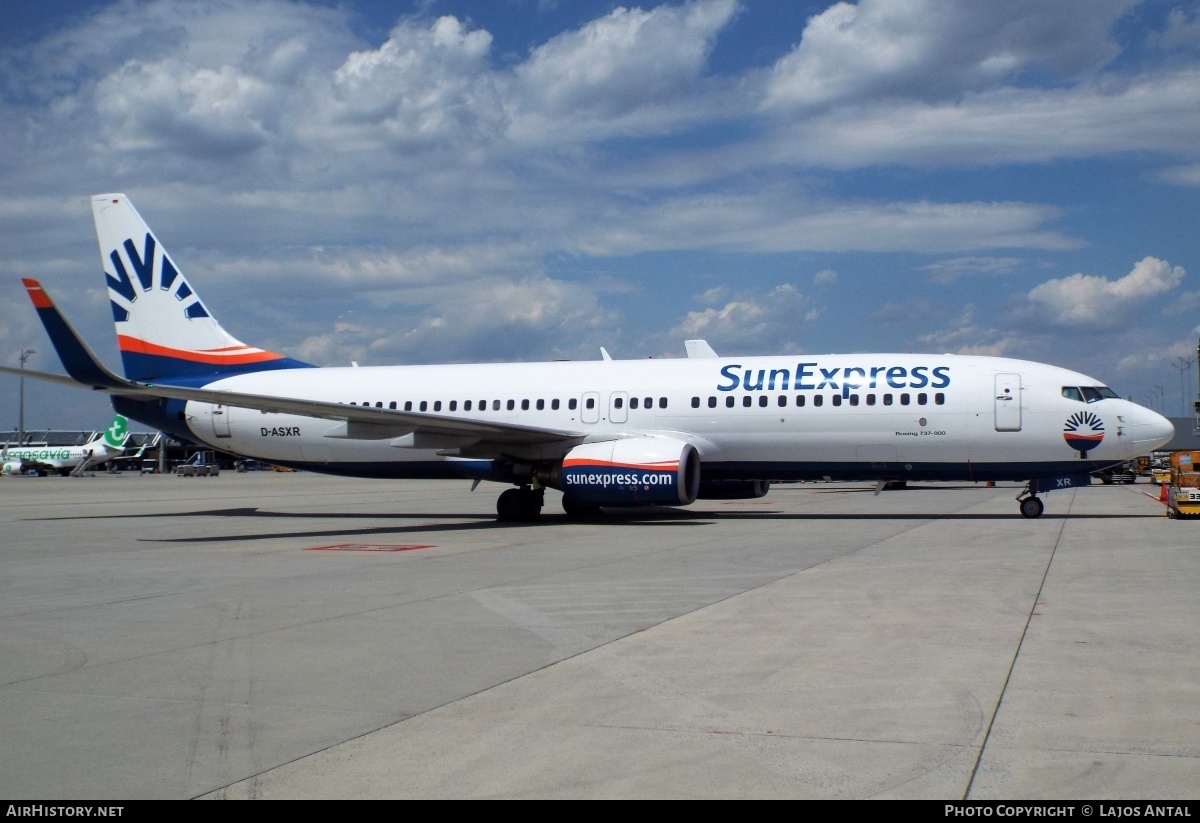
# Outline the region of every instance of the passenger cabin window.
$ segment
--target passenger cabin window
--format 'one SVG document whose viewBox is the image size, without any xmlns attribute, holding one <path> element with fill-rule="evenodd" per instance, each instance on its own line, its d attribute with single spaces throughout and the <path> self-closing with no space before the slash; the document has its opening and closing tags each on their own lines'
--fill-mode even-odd
<svg viewBox="0 0 1200 823">
<path fill-rule="evenodd" d="M 551 410 L 558 410 L 560 407 L 560 400 L 556 398 L 551 400 Z"/>
<path fill-rule="evenodd" d="M 428 405 L 427 401 L 420 401 L 419 408 L 420 411 L 423 412 L 427 411 Z"/>
<path fill-rule="evenodd" d="M 823 405 L 823 395 L 814 395 L 813 400 L 813 404 L 815 407 L 819 407 Z"/>
<path fill-rule="evenodd" d="M 441 411 L 442 401 L 438 400 L 434 401 L 433 408 L 434 411 Z"/>
<path fill-rule="evenodd" d="M 653 409 L 653 398 L 647 396 L 644 400 L 644 409 Z"/>
<path fill-rule="evenodd" d="M 780 395 L 777 399 L 777 405 L 780 407 L 786 407 L 788 402 L 786 395 Z"/>
<path fill-rule="evenodd" d="M 918 405 L 926 405 L 928 398 L 927 394 L 922 392 L 917 394 L 917 401 Z"/>
<path fill-rule="evenodd" d="M 595 398 L 589 397 L 586 400 L 586 408 L 590 410 L 591 409 L 595 408 Z"/>
<path fill-rule="evenodd" d="M 639 409 L 639 398 L 633 396 L 630 400 L 630 409 Z"/>
<path fill-rule="evenodd" d="M 801 407 L 805 406 L 806 400 L 805 395 L 797 395 L 795 399 L 795 404 L 797 407 Z"/>
<path fill-rule="evenodd" d="M 697 395 L 691 398 L 691 404 L 692 408 L 700 408 L 700 399 Z"/>
<path fill-rule="evenodd" d="M 568 402 L 568 406 L 569 410 L 576 410 L 578 403 L 577 398 L 570 398 Z"/>
<path fill-rule="evenodd" d="M 766 407 L 768 404 L 768 397 L 765 395 L 761 395 L 759 398 L 759 407 Z"/>
<path fill-rule="evenodd" d="M 463 405 L 464 411 L 468 411 L 468 412 L 472 410 L 472 400 L 466 400 Z"/>
<path fill-rule="evenodd" d="M 900 393 L 900 404 L 906 406 L 910 404 L 910 395 L 907 393 Z"/>
<path fill-rule="evenodd" d="M 412 401 L 406 401 L 404 404 L 404 410 L 407 411 L 412 411 Z"/>
<path fill-rule="evenodd" d="M 945 405 L 945 394 L 940 392 L 935 394 L 935 405 Z"/>
<path fill-rule="evenodd" d="M 856 393 L 849 396 L 849 402 L 851 406 L 859 406 L 859 397 Z"/>
<path fill-rule="evenodd" d="M 613 404 L 614 408 L 618 409 L 623 408 L 623 402 L 624 404 L 623 398 L 619 397 L 613 398 Z"/>
<path fill-rule="evenodd" d="M 391 401 L 388 408 L 392 410 L 396 410 L 397 408 L 397 402 L 395 401 Z"/>
<path fill-rule="evenodd" d="M 832 403 L 834 406 L 838 406 L 842 405 L 842 397 L 839 395 L 832 395 Z"/>
<path fill-rule="evenodd" d="M 750 395 L 743 396 L 743 407 L 751 407 L 752 403 L 752 399 Z"/>
<path fill-rule="evenodd" d="M 540 411 L 545 409 L 545 403 L 544 399 L 539 398 L 536 402 L 536 409 Z"/>
<path fill-rule="evenodd" d="M 873 393 L 869 393 L 865 396 L 866 398 L 866 404 L 869 406 L 874 406 L 876 403 L 876 398 Z"/>
<path fill-rule="evenodd" d="M 726 396 L 726 408 L 730 408 L 734 407 L 735 403 L 735 398 L 732 396 Z"/>
<path fill-rule="evenodd" d="M 659 409 L 665 409 L 668 407 L 668 403 L 667 398 L 663 397 L 659 399 Z"/>
<path fill-rule="evenodd" d="M 501 401 L 498 399 L 492 400 L 492 410 L 496 411 L 500 410 Z"/>
<path fill-rule="evenodd" d="M 506 409 L 510 411 L 515 410 L 515 400 L 511 399 L 507 400 Z"/>
<path fill-rule="evenodd" d="M 521 404 L 521 410 L 525 411 L 529 410 L 530 404 L 528 399 L 522 399 Z"/>
<path fill-rule="evenodd" d="M 717 398 L 714 396 L 710 396 L 708 399 L 708 408 L 717 408 Z"/>
</svg>

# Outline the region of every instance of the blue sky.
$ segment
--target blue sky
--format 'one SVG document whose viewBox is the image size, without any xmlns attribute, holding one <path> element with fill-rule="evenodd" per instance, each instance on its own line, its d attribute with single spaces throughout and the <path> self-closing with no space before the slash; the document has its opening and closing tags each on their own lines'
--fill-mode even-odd
<svg viewBox="0 0 1200 823">
<path fill-rule="evenodd" d="M 7 263 L 0 286 L 0 362 L 14 366 L 23 347 L 37 350 L 27 367 L 61 372 L 19 281 L 38 277 L 103 360 L 119 365 L 89 208 L 92 193 L 126 192 L 226 329 L 240 339 L 322 365 L 598 358 L 601 345 L 618 358 L 683 357 L 685 338 L 704 337 L 721 354 L 917 351 L 1001 354 L 1072 367 L 1174 417 L 1195 397 L 1200 278 L 1200 3 L 1111 0 L 772 2 L 717 0 L 636 5 L 570 2 L 285 2 L 278 0 L 59 2 L 0 8 L 0 241 Z M 95 428 L 108 420 L 105 399 L 26 381 L 25 427 Z M 17 425 L 17 380 L 0 376 L 0 428 Z"/>
</svg>

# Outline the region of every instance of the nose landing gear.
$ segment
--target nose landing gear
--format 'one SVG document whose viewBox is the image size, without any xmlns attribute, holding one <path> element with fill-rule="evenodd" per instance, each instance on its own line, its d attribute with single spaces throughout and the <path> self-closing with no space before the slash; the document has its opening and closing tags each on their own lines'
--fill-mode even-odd
<svg viewBox="0 0 1200 823">
<path fill-rule="evenodd" d="M 1027 518 L 1037 518 L 1041 516 L 1044 510 L 1044 505 L 1040 498 L 1030 492 L 1027 496 L 1017 498 L 1021 515 Z"/>
</svg>

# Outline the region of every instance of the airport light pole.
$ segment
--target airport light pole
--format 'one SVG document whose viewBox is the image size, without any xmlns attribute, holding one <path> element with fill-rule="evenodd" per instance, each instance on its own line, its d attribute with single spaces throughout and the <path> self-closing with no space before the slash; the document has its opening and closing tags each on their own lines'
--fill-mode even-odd
<svg viewBox="0 0 1200 823">
<path fill-rule="evenodd" d="M 18 445 L 24 445 L 24 377 L 22 373 L 19 379 L 19 434 Z M 20 369 L 23 373 L 26 361 L 37 351 L 30 349 L 22 349 L 19 356 L 19 361 Z"/>
<path fill-rule="evenodd" d="M 1187 404 L 1189 392 L 1185 391 L 1184 379 L 1186 374 L 1188 387 L 1190 389 L 1190 380 L 1191 374 L 1190 369 L 1194 361 L 1191 359 L 1180 356 L 1176 358 L 1177 362 L 1172 366 L 1180 372 L 1181 400 L 1181 416 L 1187 416 Z"/>
</svg>

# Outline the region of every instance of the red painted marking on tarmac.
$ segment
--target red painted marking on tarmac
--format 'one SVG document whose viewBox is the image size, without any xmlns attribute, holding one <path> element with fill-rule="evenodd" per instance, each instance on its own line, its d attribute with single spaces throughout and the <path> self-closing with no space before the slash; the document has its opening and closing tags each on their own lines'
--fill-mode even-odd
<svg viewBox="0 0 1200 823">
<path fill-rule="evenodd" d="M 348 543 L 316 547 L 312 547 L 306 550 L 313 551 L 349 551 L 372 552 L 402 552 L 437 547 L 432 544 L 402 544 L 398 545 L 376 544 L 366 544 Z"/>
</svg>

